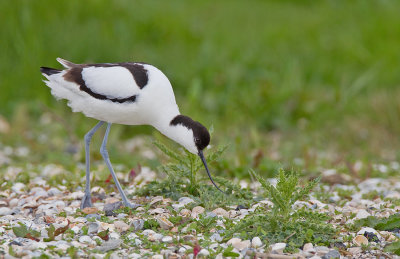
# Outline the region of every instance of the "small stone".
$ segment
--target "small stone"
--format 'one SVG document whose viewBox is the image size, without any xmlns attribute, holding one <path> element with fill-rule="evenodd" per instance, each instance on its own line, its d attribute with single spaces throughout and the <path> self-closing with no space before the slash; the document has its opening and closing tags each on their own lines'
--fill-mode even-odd
<svg viewBox="0 0 400 259">
<path fill-rule="evenodd" d="M 165 236 L 160 240 L 164 243 L 172 243 L 173 239 L 171 236 Z"/>
<path fill-rule="evenodd" d="M 379 242 L 383 239 L 381 235 L 374 229 L 369 227 L 364 227 L 359 231 L 358 230 L 357 235 L 365 235 L 363 236 L 367 237 L 368 241 L 373 242 Z"/>
<path fill-rule="evenodd" d="M 168 255 L 167 258 L 170 259 L 180 259 L 181 257 L 181 256 L 175 253 L 172 253 Z"/>
<path fill-rule="evenodd" d="M 156 218 L 157 221 L 160 225 L 160 227 L 166 230 L 167 230 L 173 227 L 173 225 L 166 217 L 162 216 Z"/>
<path fill-rule="evenodd" d="M 213 209 L 213 213 L 215 213 L 217 215 L 225 217 L 229 217 L 229 213 L 224 209 L 222 208 L 218 208 L 214 210 Z"/>
<path fill-rule="evenodd" d="M 212 218 L 213 218 L 217 216 L 217 214 L 213 212 L 207 212 L 206 215 L 207 218 L 211 217 Z"/>
<path fill-rule="evenodd" d="M 139 239 L 137 237 L 135 240 L 134 238 L 135 245 L 138 246 L 142 245 L 143 242 Z"/>
<path fill-rule="evenodd" d="M 82 235 L 79 239 L 79 242 L 84 243 L 92 243 L 93 241 L 89 236 L 85 235 L 83 237 Z"/>
<path fill-rule="evenodd" d="M 271 252 L 279 253 L 279 254 L 283 253 L 283 251 L 286 247 L 286 243 L 276 243 L 272 245 L 271 246 Z"/>
<path fill-rule="evenodd" d="M 211 254 L 210 253 L 206 248 L 205 250 L 204 248 L 200 250 L 198 254 L 198 257 L 203 256 L 203 257 L 207 257 Z"/>
<path fill-rule="evenodd" d="M 220 235 L 219 233 L 216 233 L 212 234 L 210 238 L 212 241 L 221 242 L 223 239 Z"/>
<path fill-rule="evenodd" d="M 119 233 L 115 232 L 111 232 L 110 234 L 109 232 L 109 236 L 110 240 L 116 240 L 120 239 L 120 237 Z"/>
<path fill-rule="evenodd" d="M 98 209 L 95 207 L 87 207 L 83 209 L 82 208 L 82 212 L 86 214 L 94 214 L 98 212 Z"/>
<path fill-rule="evenodd" d="M 362 248 L 360 247 L 352 247 L 348 249 L 348 252 L 353 255 L 354 255 L 358 254 L 362 252 Z"/>
<path fill-rule="evenodd" d="M 345 250 L 347 248 L 345 244 L 342 242 L 336 242 L 334 243 L 334 247 L 335 247 L 339 249 Z"/>
<path fill-rule="evenodd" d="M 118 219 L 122 219 L 126 218 L 127 214 L 123 213 L 119 213 L 117 216 Z"/>
<path fill-rule="evenodd" d="M 312 243 L 306 243 L 305 245 L 304 243 L 303 250 L 303 251 L 307 252 L 311 251 L 315 251 L 315 250 Z"/>
<path fill-rule="evenodd" d="M 182 209 L 179 213 L 180 216 L 185 217 L 189 217 L 191 215 L 191 211 L 187 209 Z"/>
<path fill-rule="evenodd" d="M 93 218 L 97 220 L 100 220 L 101 218 L 102 217 L 98 214 L 89 214 L 85 216 L 86 219 Z"/>
<path fill-rule="evenodd" d="M 331 259 L 340 258 L 341 255 L 340 254 L 337 250 L 330 250 L 328 253 L 323 256 L 322 255 L 322 259 Z"/>
<path fill-rule="evenodd" d="M 196 240 L 196 238 L 192 235 L 185 235 L 184 237 L 183 235 L 183 240 L 187 242 L 192 242 Z"/>
<path fill-rule="evenodd" d="M 250 240 L 243 240 L 245 241 L 238 242 L 235 244 L 233 244 L 234 248 L 238 249 L 240 251 L 245 250 L 243 249 L 249 248 L 251 244 Z"/>
<path fill-rule="evenodd" d="M 261 247 L 263 243 L 262 242 L 260 238 L 258 237 L 254 237 L 251 242 L 251 246 L 254 248 L 256 248 Z"/>
<path fill-rule="evenodd" d="M 96 248 L 102 252 L 106 252 L 117 248 L 124 242 L 122 240 L 118 239 L 112 239 L 114 240 L 110 240 L 105 242 L 100 246 Z"/>
<path fill-rule="evenodd" d="M 137 219 L 133 221 L 132 224 L 134 227 L 135 231 L 138 231 L 143 229 L 144 225 L 144 220 L 142 219 Z"/>
<path fill-rule="evenodd" d="M 96 222 L 90 222 L 88 225 L 88 234 L 90 234 L 97 233 L 100 227 L 100 224 Z"/>
<path fill-rule="evenodd" d="M 119 202 L 109 203 L 104 205 L 104 211 L 106 216 L 116 216 L 116 213 L 114 213 L 114 209 L 115 210 L 119 209 L 122 205 L 122 202 L 121 201 L 117 201 Z"/>
<path fill-rule="evenodd" d="M 18 183 L 14 183 L 14 184 L 11 188 L 12 191 L 19 194 L 23 193 L 23 189 L 25 188 L 25 184 L 24 184 L 20 182 L 16 182 Z"/>
<path fill-rule="evenodd" d="M 165 257 L 162 255 L 154 255 L 150 258 L 153 259 L 162 259 Z"/>
<path fill-rule="evenodd" d="M 318 256 L 322 256 L 328 253 L 329 252 L 329 248 L 325 246 L 316 246 L 315 249 Z"/>
<path fill-rule="evenodd" d="M 178 211 L 179 209 L 184 207 L 186 205 L 179 203 L 174 203 L 176 204 L 172 204 L 172 208 L 173 207 L 175 211 Z"/>
<path fill-rule="evenodd" d="M 149 213 L 152 214 L 161 214 L 165 213 L 165 209 L 161 208 L 156 208 L 152 210 L 149 210 Z"/>
<path fill-rule="evenodd" d="M 368 218 L 366 217 L 370 216 L 372 215 L 365 210 L 366 209 L 362 209 L 358 211 L 354 219 L 359 219 Z"/>
<path fill-rule="evenodd" d="M 54 196 L 58 195 L 62 193 L 61 191 L 54 187 L 50 188 L 47 192 L 48 196 Z"/>
<path fill-rule="evenodd" d="M 154 233 L 156 234 L 149 235 L 148 238 L 149 241 L 153 242 L 161 240 L 163 237 L 163 235 L 158 233 Z"/>
<path fill-rule="evenodd" d="M 4 216 L 12 214 L 12 210 L 10 208 L 6 207 L 1 207 L 0 210 L 0 216 Z"/>
<path fill-rule="evenodd" d="M 201 206 L 197 206 L 192 209 L 192 214 L 190 215 L 194 218 L 199 217 L 197 216 L 205 212 L 205 209 Z"/>
<path fill-rule="evenodd" d="M 150 229 L 147 229 L 143 231 L 142 234 L 146 236 L 153 235 L 156 233 L 156 232 Z"/>
<path fill-rule="evenodd" d="M 178 202 L 181 204 L 186 205 L 190 203 L 194 202 L 194 200 L 188 197 L 182 197 L 180 198 L 179 198 Z"/>
<path fill-rule="evenodd" d="M 120 232 L 124 232 L 128 230 L 129 229 L 129 225 L 127 224 L 123 221 L 115 221 L 114 224 L 115 228 Z"/>
<path fill-rule="evenodd" d="M 358 235 L 353 239 L 353 243 L 357 246 L 368 245 L 368 239 L 363 235 Z"/>
</svg>

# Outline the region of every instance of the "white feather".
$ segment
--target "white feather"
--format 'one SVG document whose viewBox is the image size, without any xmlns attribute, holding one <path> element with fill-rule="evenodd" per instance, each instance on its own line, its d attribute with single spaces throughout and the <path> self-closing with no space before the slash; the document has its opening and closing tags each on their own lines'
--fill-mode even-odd
<svg viewBox="0 0 400 259">
<path fill-rule="evenodd" d="M 140 89 L 137 85 L 131 73 L 128 69 L 118 66 L 113 67 L 91 67 L 83 68 L 82 77 L 85 82 L 86 86 L 95 93 L 104 95 L 110 98 L 127 98 L 139 94 Z"/>
</svg>

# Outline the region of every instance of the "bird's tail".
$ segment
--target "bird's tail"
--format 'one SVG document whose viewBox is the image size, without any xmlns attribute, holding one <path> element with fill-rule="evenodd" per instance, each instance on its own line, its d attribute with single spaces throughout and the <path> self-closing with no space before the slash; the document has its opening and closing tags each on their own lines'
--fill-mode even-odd
<svg viewBox="0 0 400 259">
<path fill-rule="evenodd" d="M 61 58 L 57 58 L 57 61 L 61 64 L 66 68 L 70 68 L 76 66 L 76 64 Z"/>
<path fill-rule="evenodd" d="M 46 67 L 40 67 L 40 70 L 42 74 L 46 76 L 50 76 L 54 74 L 57 74 L 61 72 L 62 71 L 57 69 Z"/>
</svg>

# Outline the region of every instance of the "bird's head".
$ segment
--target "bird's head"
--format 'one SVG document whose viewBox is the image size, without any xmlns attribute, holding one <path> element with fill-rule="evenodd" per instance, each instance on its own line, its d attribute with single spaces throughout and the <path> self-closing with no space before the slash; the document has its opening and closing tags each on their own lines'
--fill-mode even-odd
<svg viewBox="0 0 400 259">
<path fill-rule="evenodd" d="M 203 154 L 203 150 L 209 145 L 210 141 L 210 135 L 206 127 L 200 123 L 191 119 L 190 117 L 182 115 L 178 115 L 173 119 L 171 120 L 170 125 L 172 128 L 174 133 L 170 137 L 178 143 L 184 147 L 190 152 L 199 156 L 203 163 L 209 177 L 211 181 L 218 190 L 222 191 L 215 183 L 212 178 L 207 165 L 206 160 Z"/>
</svg>

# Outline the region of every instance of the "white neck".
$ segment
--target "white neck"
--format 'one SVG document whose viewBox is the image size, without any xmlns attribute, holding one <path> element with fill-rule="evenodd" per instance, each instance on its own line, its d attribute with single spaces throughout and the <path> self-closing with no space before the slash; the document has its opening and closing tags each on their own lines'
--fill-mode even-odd
<svg viewBox="0 0 400 259">
<path fill-rule="evenodd" d="M 186 148 L 191 153 L 197 154 L 198 150 L 194 142 L 193 131 L 184 126 L 180 124 L 176 125 L 171 125 L 171 121 L 177 116 L 180 115 L 179 110 L 173 111 L 166 111 L 163 115 L 153 126 L 158 130 L 164 135 Z"/>
</svg>

